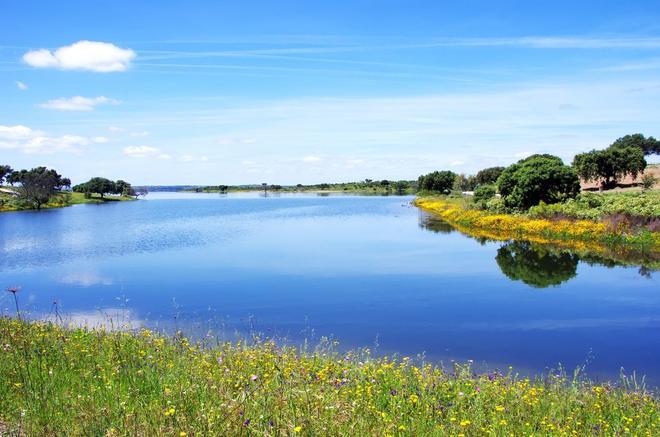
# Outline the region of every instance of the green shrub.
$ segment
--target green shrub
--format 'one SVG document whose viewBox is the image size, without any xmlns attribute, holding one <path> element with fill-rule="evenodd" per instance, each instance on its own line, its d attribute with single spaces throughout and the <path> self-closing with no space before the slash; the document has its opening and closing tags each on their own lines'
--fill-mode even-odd
<svg viewBox="0 0 660 437">
<path fill-rule="evenodd" d="M 495 197 L 496 193 L 495 187 L 492 185 L 480 185 L 475 189 L 474 194 L 474 201 L 480 208 L 484 209 L 488 200 Z"/>
</svg>

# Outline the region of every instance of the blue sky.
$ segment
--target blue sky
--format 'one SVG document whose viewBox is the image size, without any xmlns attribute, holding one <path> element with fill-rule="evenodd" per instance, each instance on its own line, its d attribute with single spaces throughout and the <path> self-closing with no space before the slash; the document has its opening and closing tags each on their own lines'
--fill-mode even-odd
<svg viewBox="0 0 660 437">
<path fill-rule="evenodd" d="M 286 184 L 373 179 L 414 179 L 421 173 L 441 169 L 470 173 L 487 166 L 508 164 L 534 152 L 552 153 L 570 161 L 575 153 L 606 146 L 619 136 L 636 132 L 660 137 L 660 1 L 572 1 L 469 1 L 453 3 L 434 1 L 186 1 L 4 1 L 0 18 L 0 162 L 19 168 L 47 165 L 78 182 L 93 176 L 125 179 L 137 184 L 231 184 L 264 182 Z"/>
</svg>

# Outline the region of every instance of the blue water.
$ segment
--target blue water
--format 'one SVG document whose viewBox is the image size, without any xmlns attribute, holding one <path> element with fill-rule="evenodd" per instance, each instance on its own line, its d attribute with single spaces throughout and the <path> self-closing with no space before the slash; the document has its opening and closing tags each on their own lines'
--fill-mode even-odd
<svg viewBox="0 0 660 437">
<path fill-rule="evenodd" d="M 637 267 L 606 266 L 567 252 L 555 252 L 524 243 L 482 242 L 469 238 L 411 206 L 409 197 L 383 197 L 284 195 L 280 196 L 152 193 L 145 200 L 78 206 L 54 210 L 0 214 L 0 287 L 21 286 L 20 304 L 31 318 L 54 318 L 54 307 L 67 322 L 95 324 L 118 322 L 194 333 L 209 330 L 224 337 L 253 330 L 295 343 L 316 342 L 323 336 L 337 338 L 344 348 L 368 346 L 377 354 L 425 355 L 427 359 L 444 362 L 473 360 L 483 368 L 502 368 L 511 365 L 523 373 L 544 373 L 560 364 L 569 369 L 586 364 L 587 375 L 595 379 L 616 378 L 622 366 L 627 373 L 645 374 L 652 385 L 660 385 L 660 281 L 656 273 L 641 275 Z M 10 293 L 2 293 L 0 307 L 5 314 L 14 314 Z"/>
</svg>

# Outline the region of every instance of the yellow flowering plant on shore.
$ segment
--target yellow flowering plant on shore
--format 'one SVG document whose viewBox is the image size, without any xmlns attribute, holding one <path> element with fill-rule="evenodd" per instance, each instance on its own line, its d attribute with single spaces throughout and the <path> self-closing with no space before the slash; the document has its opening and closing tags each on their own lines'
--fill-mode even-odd
<svg viewBox="0 0 660 437">
<path fill-rule="evenodd" d="M 591 220 L 551 219 L 533 218 L 520 214 L 498 214 L 476 209 L 471 209 L 461 202 L 439 197 L 415 198 L 415 205 L 453 225 L 463 232 L 476 236 L 499 240 L 522 239 L 540 243 L 556 243 L 566 248 L 586 249 L 598 252 L 618 252 L 622 253 L 636 251 L 660 255 L 660 233 L 647 231 L 635 231 L 624 225 L 614 227 L 602 222 Z"/>
</svg>

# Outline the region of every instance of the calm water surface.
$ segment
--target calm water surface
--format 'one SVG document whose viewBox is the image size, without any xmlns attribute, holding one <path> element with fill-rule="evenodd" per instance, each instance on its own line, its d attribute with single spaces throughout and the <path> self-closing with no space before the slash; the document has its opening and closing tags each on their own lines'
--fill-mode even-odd
<svg viewBox="0 0 660 437">
<path fill-rule="evenodd" d="M 344 347 L 368 346 L 378 354 L 424 355 L 438 361 L 471 359 L 488 369 L 511 365 L 523 372 L 544 372 L 561 364 L 570 370 L 586 363 L 587 375 L 595 379 L 616 378 L 620 368 L 646 375 L 652 385 L 660 385 L 660 281 L 656 273 L 641 274 L 636 267 L 609 267 L 567 252 L 553 252 L 524 243 L 482 243 L 463 235 L 409 205 L 410 197 L 381 197 L 292 195 L 266 198 L 255 195 L 236 195 L 152 193 L 143 201 L 80 206 L 39 212 L 4 213 L 0 215 L 0 287 L 21 285 L 20 300 L 33 318 L 51 317 L 54 300 L 66 320 L 99 324 L 109 317 L 167 330 L 178 329 L 193 333 L 210 329 L 222 335 L 253 330 L 299 342 L 305 339 L 316 343 L 322 335 L 338 338 Z M 9 293 L 3 293 L 0 303 L 3 313 L 14 314 Z"/>
</svg>

